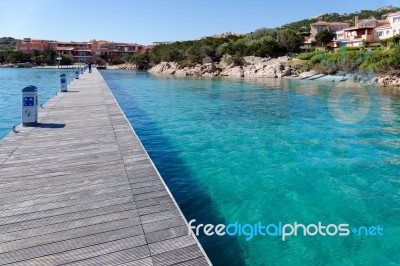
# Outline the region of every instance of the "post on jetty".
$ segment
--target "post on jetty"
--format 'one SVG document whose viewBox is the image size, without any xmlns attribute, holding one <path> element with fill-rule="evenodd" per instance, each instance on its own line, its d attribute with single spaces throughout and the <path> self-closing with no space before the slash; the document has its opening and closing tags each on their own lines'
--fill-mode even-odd
<svg viewBox="0 0 400 266">
<path fill-rule="evenodd" d="M 141 143 L 97 69 L 93 68 L 92 74 L 86 72 L 68 86 L 68 92 L 61 92 L 40 108 L 36 125 L 29 127 L 19 126 L 0 142 L 0 265 L 192 265 L 211 265 L 209 260 L 195 236 L 189 235 L 187 223 L 175 201 Z M 27 107 L 32 104 L 28 98 Z"/>
</svg>

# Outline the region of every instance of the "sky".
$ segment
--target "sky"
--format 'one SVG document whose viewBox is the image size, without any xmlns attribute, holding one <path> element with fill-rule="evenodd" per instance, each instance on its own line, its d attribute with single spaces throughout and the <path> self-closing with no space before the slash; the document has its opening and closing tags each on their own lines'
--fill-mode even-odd
<svg viewBox="0 0 400 266">
<path fill-rule="evenodd" d="M 28 38 L 64 41 L 88 41 L 93 39 L 144 44 L 149 44 L 153 42 L 168 41 L 189 40 L 226 32 L 239 33 L 248 33 L 263 27 L 277 27 L 287 23 L 311 17 L 324 13 L 349 13 L 365 9 L 376 9 L 389 4 L 400 8 L 400 0 L 252 0 L 154 0 L 150 1 L 124 0 L 86 0 L 82 1 L 70 0 L 0 0 L 0 37 Z"/>
</svg>

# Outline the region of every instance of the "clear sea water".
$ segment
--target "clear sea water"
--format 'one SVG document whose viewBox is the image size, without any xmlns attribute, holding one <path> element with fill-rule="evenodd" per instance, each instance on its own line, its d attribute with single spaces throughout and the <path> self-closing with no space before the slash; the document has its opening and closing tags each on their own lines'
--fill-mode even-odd
<svg viewBox="0 0 400 266">
<path fill-rule="evenodd" d="M 203 235 L 199 239 L 215 265 L 400 265 L 400 92 L 364 88 L 369 97 L 353 98 L 369 102 L 369 111 L 360 122 L 346 125 L 346 117 L 334 117 L 335 109 L 331 107 L 335 99 L 329 96 L 335 84 L 331 82 L 309 83 L 291 80 L 281 82 L 276 80 L 242 82 L 223 79 L 157 77 L 145 72 L 119 71 L 102 71 L 103 76 L 129 119 L 186 216 L 187 220 L 196 219 L 197 223 L 242 223 L 277 223 L 330 224 L 348 223 L 350 228 L 364 226 L 383 226 L 384 236 L 360 236 L 352 234 L 347 237 L 299 236 L 282 241 L 279 237 L 257 236 L 247 242 L 244 236 L 207 237 Z M 356 111 L 358 106 L 367 106 L 344 95 L 339 103 L 341 108 L 347 107 L 350 113 Z"/>
<path fill-rule="evenodd" d="M 384 228 L 384 236 L 361 236 L 351 233 L 348 237 L 332 236 L 305 236 L 289 237 L 283 242 L 280 237 L 257 236 L 247 241 L 245 236 L 208 237 L 201 234 L 199 239 L 214 265 L 400 265 L 400 90 L 379 90 L 368 86 L 362 90 L 369 96 L 354 97 L 343 94 L 338 104 L 332 92 L 337 84 L 329 82 L 304 82 L 292 80 L 252 80 L 248 81 L 220 79 L 161 77 L 138 71 L 108 70 L 101 72 L 170 189 L 188 220 L 197 219 L 197 223 L 226 224 L 238 222 L 242 224 L 269 223 L 337 224 L 344 223 L 350 224 L 350 229 L 362 226 L 380 226 Z M 58 72 L 47 70 L 0 70 L 1 136 L 7 133 L 9 126 L 19 120 L 20 92 L 25 85 L 38 83 L 44 79 L 42 95 L 49 98 L 58 90 Z M 358 106 L 367 106 L 367 112 L 358 123 L 346 123 L 356 112 Z M 350 114 L 342 118 L 335 108 L 335 103 L 342 108 L 346 108 Z M 55 78 L 55 86 L 48 81 L 53 74 Z M 12 101 L 19 106 L 11 111 Z"/>
<path fill-rule="evenodd" d="M 47 69 L 37 68 L 33 69 L 25 68 L 2 68 L 0 71 L 0 139 L 6 136 L 11 130 L 11 125 L 19 125 L 21 122 L 21 106 L 22 102 L 21 97 L 22 97 L 21 92 L 23 88 L 29 85 L 33 85 L 37 87 L 39 92 L 39 103 L 41 104 L 45 103 L 54 96 L 56 92 L 60 91 L 60 75 L 64 73 L 67 77 L 67 84 L 74 79 L 75 75 L 74 69 Z"/>
</svg>

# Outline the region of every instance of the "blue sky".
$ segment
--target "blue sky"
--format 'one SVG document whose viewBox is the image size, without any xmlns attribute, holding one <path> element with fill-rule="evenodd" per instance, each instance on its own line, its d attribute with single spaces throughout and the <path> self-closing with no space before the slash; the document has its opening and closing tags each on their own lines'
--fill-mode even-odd
<svg viewBox="0 0 400 266">
<path fill-rule="evenodd" d="M 136 42 L 142 44 L 149 44 L 155 41 L 169 41 L 193 39 L 229 31 L 237 33 L 247 33 L 261 27 L 276 27 L 286 23 L 328 12 L 348 13 L 365 9 L 375 9 L 387 5 L 400 6 L 400 0 L 263 0 L 233 0 L 229 1 L 207 0 L 196 1 L 188 0 L 156 0 L 150 1 L 124 0 L 118 1 L 86 0 L 82 1 L 46 0 L 0 0 L 0 36 L 20 38 L 26 37 L 64 41 L 88 41 L 92 39 L 131 42 Z"/>
</svg>

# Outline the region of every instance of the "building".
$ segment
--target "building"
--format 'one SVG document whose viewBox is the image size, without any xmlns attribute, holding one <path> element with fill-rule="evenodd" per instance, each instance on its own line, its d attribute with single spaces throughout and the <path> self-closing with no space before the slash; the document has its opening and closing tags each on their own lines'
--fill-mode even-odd
<svg viewBox="0 0 400 266">
<path fill-rule="evenodd" d="M 310 29 L 311 27 L 310 33 L 309 42 L 315 42 L 315 38 L 318 33 L 323 31 L 324 30 L 328 30 L 333 33 L 344 29 L 349 27 L 350 24 L 346 22 L 331 22 L 320 21 L 310 24 Z"/>
<path fill-rule="evenodd" d="M 25 38 L 21 41 L 17 42 L 16 46 L 16 50 L 19 51 L 23 52 L 27 54 L 32 55 L 34 50 L 43 51 L 50 48 L 49 45 L 50 42 L 49 41 L 41 40 L 33 40 L 30 38 Z"/>
<path fill-rule="evenodd" d="M 303 49 L 311 48 L 314 44 L 314 43 L 315 42 L 310 40 L 311 33 L 309 32 L 298 32 L 298 34 L 300 34 L 304 39 L 303 45 L 300 47 Z"/>
<path fill-rule="evenodd" d="M 376 33 L 376 39 L 379 40 L 387 39 L 395 36 L 396 35 L 400 34 L 400 11 L 398 11 L 398 12 L 386 14 L 386 18 L 387 24 L 380 26 L 375 29 Z"/>
<path fill-rule="evenodd" d="M 355 18 L 355 27 L 346 28 L 342 30 L 336 31 L 333 43 L 335 48 L 346 47 L 363 47 L 365 44 L 365 42 L 373 42 L 377 40 L 376 35 L 376 29 L 380 27 L 385 27 L 389 24 L 387 20 L 378 20 L 374 18 L 359 20 L 357 15 Z"/>
<path fill-rule="evenodd" d="M 211 36 L 213 38 L 225 38 L 230 36 L 234 36 L 241 37 L 246 35 L 244 34 L 234 33 L 230 32 L 224 32 L 226 33 L 218 34 Z"/>
<path fill-rule="evenodd" d="M 100 41 L 92 40 L 91 43 L 91 49 L 94 54 L 94 55 L 99 56 L 103 58 L 112 58 L 116 56 L 125 55 L 130 55 L 134 53 L 140 53 L 144 51 L 144 45 L 125 43 L 120 43 L 105 41 Z"/>
<path fill-rule="evenodd" d="M 173 42 L 171 41 L 159 41 L 151 43 L 155 46 L 160 45 L 165 45 L 170 44 Z"/>
<path fill-rule="evenodd" d="M 93 61 L 92 57 L 93 53 L 91 49 L 91 43 L 85 42 L 50 42 L 50 49 L 57 51 L 59 55 L 63 55 L 70 58 L 73 62 L 80 63 L 88 63 Z"/>
<path fill-rule="evenodd" d="M 63 55 L 70 58 L 73 62 L 80 63 L 86 63 L 100 61 L 103 63 L 110 62 L 115 56 L 126 55 L 143 52 L 144 48 L 143 46 L 135 43 L 119 43 L 107 41 L 100 41 L 92 40 L 88 42 L 64 42 L 40 40 L 32 40 L 28 38 L 18 42 L 15 50 L 24 52 L 28 54 L 32 54 L 34 49 L 41 52 L 47 49 L 51 49 L 55 51 L 60 55 Z"/>
</svg>

